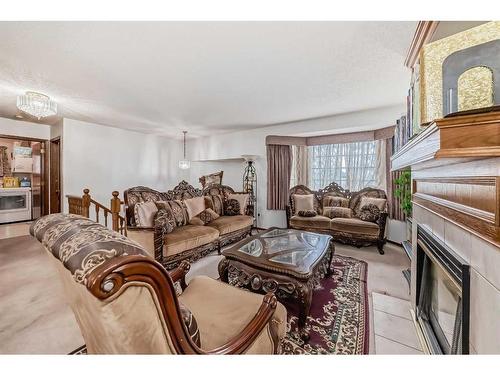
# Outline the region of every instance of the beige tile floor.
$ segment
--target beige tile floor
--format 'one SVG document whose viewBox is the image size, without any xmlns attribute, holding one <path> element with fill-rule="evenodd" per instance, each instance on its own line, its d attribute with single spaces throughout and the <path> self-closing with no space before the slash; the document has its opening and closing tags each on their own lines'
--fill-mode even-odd
<svg viewBox="0 0 500 375">
<path fill-rule="evenodd" d="M 38 242 L 27 236 L 29 224 L 0 225 L 0 354 L 15 353 L 53 353 L 66 354 L 84 343 L 72 312 L 64 301 L 62 290 L 52 265 Z M 336 243 L 336 254 L 354 257 L 368 262 L 368 291 L 370 295 L 370 353 L 383 354 L 419 354 L 420 350 L 415 330 L 409 317 L 408 287 L 400 271 L 410 265 L 401 248 L 388 243 L 385 248 L 386 254 L 380 256 L 374 246 L 360 249 Z M 218 278 L 217 266 L 222 257 L 214 253 L 193 264 L 187 277 L 188 281 L 196 275 L 206 275 Z"/>
</svg>

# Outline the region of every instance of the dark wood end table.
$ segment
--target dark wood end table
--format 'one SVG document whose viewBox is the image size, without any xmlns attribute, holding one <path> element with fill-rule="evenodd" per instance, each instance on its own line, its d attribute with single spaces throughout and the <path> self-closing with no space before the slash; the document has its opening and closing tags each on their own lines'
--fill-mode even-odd
<svg viewBox="0 0 500 375">
<path fill-rule="evenodd" d="M 246 288 L 252 291 L 262 293 L 273 292 L 280 301 L 292 299 L 298 303 L 299 311 L 298 327 L 303 339 L 307 340 L 309 336 L 305 328 L 311 305 L 313 290 L 323 277 L 331 272 L 330 265 L 335 248 L 332 241 L 332 237 L 328 235 L 289 229 L 271 228 L 241 241 L 230 248 L 222 251 L 224 258 L 219 264 L 218 269 L 221 280 L 236 286 Z"/>
</svg>

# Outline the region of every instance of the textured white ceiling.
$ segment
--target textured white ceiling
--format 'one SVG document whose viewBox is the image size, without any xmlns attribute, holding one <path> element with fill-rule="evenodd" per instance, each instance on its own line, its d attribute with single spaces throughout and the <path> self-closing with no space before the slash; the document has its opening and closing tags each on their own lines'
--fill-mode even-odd
<svg viewBox="0 0 500 375">
<path fill-rule="evenodd" d="M 400 103 L 404 100 L 410 74 L 402 65 L 417 22 L 0 22 L 0 116 L 11 117 L 16 114 L 15 97 L 28 89 L 43 92 L 57 101 L 60 116 L 151 133 L 178 136 L 184 128 L 192 135 L 202 135 L 331 115 Z M 46 123 L 56 122 L 60 118 L 51 118 Z"/>
</svg>

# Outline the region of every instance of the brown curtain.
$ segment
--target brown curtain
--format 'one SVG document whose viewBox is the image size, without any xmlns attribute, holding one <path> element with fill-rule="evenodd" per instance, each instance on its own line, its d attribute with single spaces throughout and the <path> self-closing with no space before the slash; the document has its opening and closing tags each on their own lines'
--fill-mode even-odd
<svg viewBox="0 0 500 375">
<path fill-rule="evenodd" d="M 282 210 L 286 209 L 290 185 L 291 170 L 292 164 L 292 157 L 291 146 L 287 145 L 267 145 L 267 209 L 272 210 Z"/>
</svg>

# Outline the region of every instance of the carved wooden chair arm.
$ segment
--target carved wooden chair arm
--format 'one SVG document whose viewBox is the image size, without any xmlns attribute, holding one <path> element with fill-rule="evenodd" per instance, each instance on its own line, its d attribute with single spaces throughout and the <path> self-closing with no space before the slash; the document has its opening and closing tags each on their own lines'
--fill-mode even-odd
<svg viewBox="0 0 500 375">
<path fill-rule="evenodd" d="M 274 314 L 277 304 L 277 300 L 275 296 L 271 291 L 264 296 L 262 304 L 254 317 L 239 334 L 226 343 L 219 347 L 205 352 L 205 354 L 240 354 L 246 351 L 254 342 L 269 322 Z M 275 351 L 277 343 L 274 343 Z"/>
<path fill-rule="evenodd" d="M 169 274 L 172 279 L 173 283 L 180 282 L 181 289 L 183 290 L 185 289 L 187 285 L 186 284 L 185 277 L 188 272 L 190 268 L 190 264 L 186 261 L 182 261 L 177 268 L 176 268 L 169 272 Z"/>
</svg>

